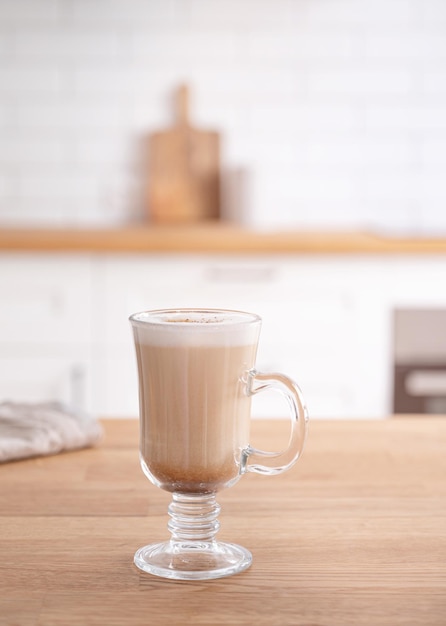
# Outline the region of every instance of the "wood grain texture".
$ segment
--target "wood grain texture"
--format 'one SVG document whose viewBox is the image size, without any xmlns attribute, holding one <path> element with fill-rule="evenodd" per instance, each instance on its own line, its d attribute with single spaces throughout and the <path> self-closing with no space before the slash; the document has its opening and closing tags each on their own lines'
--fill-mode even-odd
<svg viewBox="0 0 446 626">
<path fill-rule="evenodd" d="M 149 138 L 148 204 L 147 208 L 149 218 L 158 223 L 192 222 L 202 220 L 218 218 L 220 213 L 220 138 L 218 132 L 194 128 L 189 121 L 189 95 L 186 85 L 179 87 L 177 95 L 177 118 L 173 127 L 153 133 Z"/>
<path fill-rule="evenodd" d="M 0 624 L 25 626 L 178 624 L 229 625 L 234 624 L 332 626 L 344 625 L 403 626 L 444 626 L 446 618 L 446 417 L 404 417 L 379 421 L 315 421 L 311 425 L 307 448 L 300 462 L 290 472 L 273 478 L 247 474 L 236 486 L 221 493 L 221 538 L 242 544 L 253 552 L 253 567 L 238 576 L 207 582 L 177 582 L 161 580 L 139 571 L 132 563 L 134 551 L 146 542 L 165 539 L 169 496 L 149 484 L 139 468 L 137 449 L 138 427 L 136 420 L 104 421 L 106 435 L 99 448 L 0 465 Z M 287 423 L 267 420 L 253 422 L 252 444 L 270 449 L 283 447 L 287 438 Z"/>
<path fill-rule="evenodd" d="M 177 226 L 173 225 L 137 225 L 120 228 L 100 229 L 24 229 L 0 228 L 0 251 L 81 252 L 150 253 L 163 253 L 174 252 L 194 253 L 284 254 L 350 254 L 399 255 L 404 254 L 427 255 L 446 255 L 446 239 L 391 238 L 365 232 L 341 232 L 305 231 L 271 232 L 240 228 L 222 222 L 216 223 Z"/>
</svg>

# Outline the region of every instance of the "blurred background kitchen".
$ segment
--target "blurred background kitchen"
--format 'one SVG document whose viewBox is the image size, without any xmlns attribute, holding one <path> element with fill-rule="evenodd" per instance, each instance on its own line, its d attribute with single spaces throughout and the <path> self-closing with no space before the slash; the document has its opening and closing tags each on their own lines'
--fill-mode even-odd
<svg viewBox="0 0 446 626">
<path fill-rule="evenodd" d="M 258 368 L 283 370 L 301 383 L 312 417 L 384 417 L 395 412 L 446 413 L 446 1 L 435 0 L 0 0 L 0 400 L 38 401 L 56 399 L 99 416 L 137 416 L 136 368 L 127 316 L 137 310 L 170 306 L 215 306 L 253 310 L 265 318 Z M 206 250 L 201 239 L 228 240 L 242 227 L 253 246 L 229 245 Z M 183 131 L 190 123 L 196 131 L 193 155 L 180 153 L 181 141 L 165 130 Z M 354 233 L 393 238 L 385 253 L 368 245 L 362 250 Z M 268 397 L 254 407 L 257 416 L 285 415 L 280 399 Z M 152 244 L 136 251 L 130 239 L 146 231 Z M 286 233 L 286 242 L 278 237 L 262 251 L 264 233 Z M 56 252 L 50 228 L 66 243 Z M 111 228 L 117 243 L 99 244 Z M 310 246 L 323 231 L 327 245 Z M 193 239 L 187 247 L 182 244 L 182 232 Z M 289 240 L 294 232 L 298 240 L 294 249 Z"/>
</svg>

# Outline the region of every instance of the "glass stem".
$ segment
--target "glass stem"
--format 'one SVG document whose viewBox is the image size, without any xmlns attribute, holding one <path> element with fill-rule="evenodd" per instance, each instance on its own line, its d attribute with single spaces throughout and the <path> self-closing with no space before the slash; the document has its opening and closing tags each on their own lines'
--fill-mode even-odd
<svg viewBox="0 0 446 626">
<path fill-rule="evenodd" d="M 214 542 L 215 538 L 220 526 L 218 519 L 221 507 L 217 504 L 215 494 L 206 494 L 202 495 L 174 493 L 168 511 L 171 518 L 168 523 L 168 528 L 172 536 L 170 541 L 177 542 Z"/>
</svg>

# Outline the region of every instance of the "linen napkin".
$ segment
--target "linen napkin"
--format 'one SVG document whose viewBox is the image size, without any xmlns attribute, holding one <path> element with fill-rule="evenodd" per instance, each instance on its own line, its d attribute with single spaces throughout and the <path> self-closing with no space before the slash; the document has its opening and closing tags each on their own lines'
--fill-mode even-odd
<svg viewBox="0 0 446 626">
<path fill-rule="evenodd" d="M 22 459 L 29 457 L 54 454 L 64 451 L 78 449 L 93 445 L 101 438 L 102 430 L 100 424 L 90 416 L 73 410 L 59 402 L 34 403 L 1 402 L 0 407 L 0 462 Z"/>
</svg>

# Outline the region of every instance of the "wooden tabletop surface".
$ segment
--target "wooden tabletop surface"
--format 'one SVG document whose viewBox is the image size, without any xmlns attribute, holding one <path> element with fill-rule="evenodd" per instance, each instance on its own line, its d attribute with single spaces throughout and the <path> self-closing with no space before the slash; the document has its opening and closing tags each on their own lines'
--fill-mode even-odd
<svg viewBox="0 0 446 626">
<path fill-rule="evenodd" d="M 234 487 L 218 494 L 222 506 L 220 538 L 242 544 L 253 553 L 253 567 L 236 576 L 205 582 L 172 582 L 140 572 L 133 564 L 133 554 L 140 545 L 167 538 L 167 507 L 170 497 L 147 482 L 137 463 L 138 427 L 137 420 L 112 420 L 104 422 L 105 436 L 98 448 L 0 465 L 0 624 L 9 626 L 134 625 L 153 624 L 338 626 L 353 625 L 425 626 L 446 625 L 446 417 L 397 417 L 384 420 L 312 421 L 307 446 L 300 462 L 288 473 L 270 478 L 249 473 Z M 252 444 L 259 447 L 280 448 L 286 441 L 287 424 L 280 421 L 253 421 Z"/>
<path fill-rule="evenodd" d="M 392 255 L 396 254 L 435 255 L 446 255 L 446 236 L 433 237 L 395 236 L 371 232 L 313 231 L 289 229 L 283 231 L 257 230 L 217 222 L 178 226 L 172 225 L 128 225 L 116 228 L 0 228 L 0 251 L 123 253 L 161 253 L 176 252 L 180 253 L 295 254 L 378 254 Z"/>
</svg>

